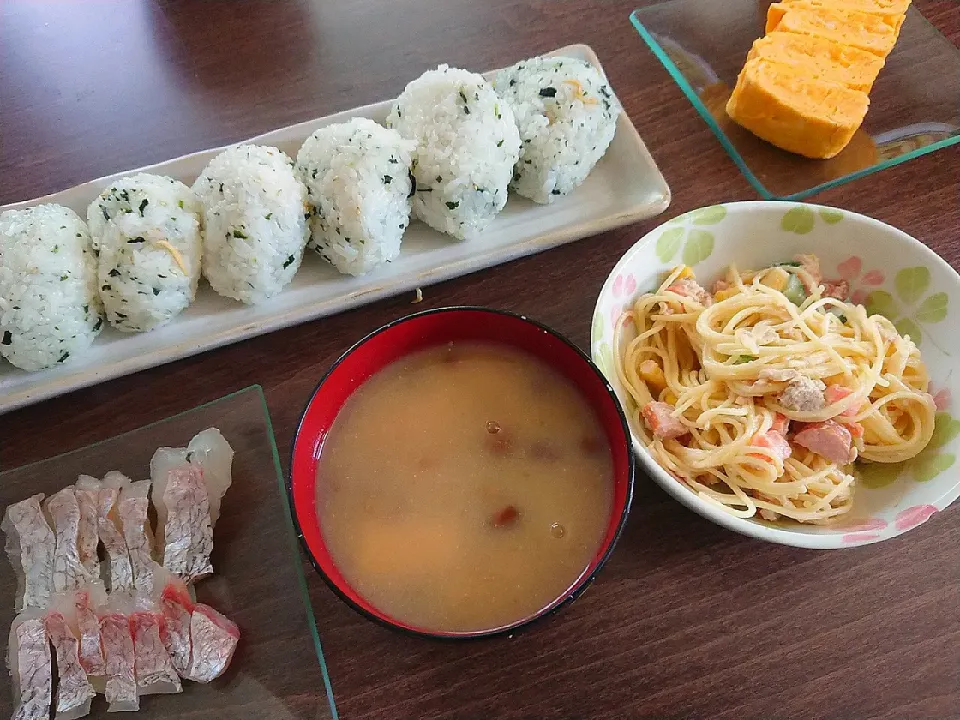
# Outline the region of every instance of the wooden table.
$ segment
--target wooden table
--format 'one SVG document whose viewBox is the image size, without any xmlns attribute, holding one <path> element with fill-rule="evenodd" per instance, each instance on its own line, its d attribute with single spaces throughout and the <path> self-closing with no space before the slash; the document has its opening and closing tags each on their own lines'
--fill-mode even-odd
<svg viewBox="0 0 960 720">
<path fill-rule="evenodd" d="M 612 264 L 636 239 L 667 217 L 710 203 L 756 196 L 626 20 L 634 1 L 542 0 L 201 0 L 5 1 L 0 5 L 0 204 L 35 196 L 99 176 L 250 137 L 263 131 L 393 96 L 406 81 L 441 61 L 482 70 L 575 42 L 595 47 L 619 96 L 672 187 L 674 201 L 666 216 L 427 289 L 421 309 L 467 302 L 530 314 L 587 347 L 593 302 Z M 953 507 L 902 539 L 847 552 L 813 552 L 761 543 L 721 529 L 681 507 L 641 476 L 630 522 L 613 558 L 590 591 L 558 617 L 515 639 L 469 644 L 439 644 L 396 635 L 356 616 L 311 573 L 309 583 L 340 714 L 345 718 L 608 718 L 627 717 L 780 718 L 960 718 L 960 508 Z M 346 347 L 371 329 L 414 310 L 407 295 L 108 383 L 0 417 L 0 461 L 8 468 L 88 444 L 258 382 L 265 389 L 282 457 L 288 453 L 296 420 L 318 377 Z M 817 201 L 862 212 L 901 227 L 960 268 L 960 146 L 816 196 Z M 960 6 L 949 0 L 918 0 L 917 5 L 955 44 L 960 42 Z M 315 663 L 308 643 L 291 651 L 290 662 Z"/>
</svg>

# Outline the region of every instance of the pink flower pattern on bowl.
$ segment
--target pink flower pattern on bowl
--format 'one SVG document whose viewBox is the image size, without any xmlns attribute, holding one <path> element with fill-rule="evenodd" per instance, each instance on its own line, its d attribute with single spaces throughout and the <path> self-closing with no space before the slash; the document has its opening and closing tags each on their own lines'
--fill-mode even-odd
<svg viewBox="0 0 960 720">
<path fill-rule="evenodd" d="M 867 542 L 878 539 L 880 535 L 878 531 L 885 529 L 888 525 L 887 521 L 880 518 L 870 518 L 845 528 L 848 532 L 842 536 L 842 542 L 845 544 L 858 544 Z"/>
<path fill-rule="evenodd" d="M 952 402 L 952 395 L 950 389 L 945 387 L 941 388 L 937 390 L 932 383 L 928 389 L 928 390 L 933 397 L 936 409 L 941 412 L 948 410 Z"/>
<path fill-rule="evenodd" d="M 863 263 L 859 256 L 852 256 L 846 260 L 838 264 L 836 270 L 841 279 L 847 280 L 852 288 L 858 284 L 873 287 L 882 285 L 886 279 L 881 270 L 871 270 L 861 276 Z M 851 295 L 851 301 L 855 304 L 864 304 L 869 291 L 861 287 L 854 289 Z"/>
<path fill-rule="evenodd" d="M 896 516 L 895 523 L 896 529 L 902 532 L 918 526 L 927 520 L 938 511 L 937 507 L 928 504 L 926 505 L 920 505 L 909 508 L 903 511 Z"/>
<path fill-rule="evenodd" d="M 634 294 L 637 288 L 637 282 L 633 274 L 619 274 L 614 280 L 612 288 L 613 296 L 615 301 L 610 310 L 610 320 L 612 325 L 616 326 L 628 302 L 632 300 Z"/>
</svg>

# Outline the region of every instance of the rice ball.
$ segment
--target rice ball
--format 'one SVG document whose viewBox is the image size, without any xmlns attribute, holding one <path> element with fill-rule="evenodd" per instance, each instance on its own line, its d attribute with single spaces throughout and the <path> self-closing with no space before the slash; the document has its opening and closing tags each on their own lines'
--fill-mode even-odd
<svg viewBox="0 0 960 720">
<path fill-rule="evenodd" d="M 393 130 L 387 129 L 366 118 L 356 118 L 347 122 L 327 126 L 318 130 L 305 141 L 297 156 L 296 171 L 306 187 L 311 208 L 311 241 L 307 244 L 342 273 L 360 275 L 396 258 L 399 254 L 402 238 L 409 221 L 411 209 L 411 154 L 415 145 Z"/>
<path fill-rule="evenodd" d="M 20 210 L 10 210 L 0 214 L 0 354 L 17 367 L 31 371 L 47 368 L 82 354 L 94 341 L 102 328 L 102 307 L 97 292 L 96 263 L 90 234 L 85 223 L 73 210 L 59 205 L 47 204 Z"/>
<path fill-rule="evenodd" d="M 141 173 L 115 182 L 89 205 L 87 215 L 95 248 L 98 252 L 98 282 L 108 321 L 119 330 L 127 332 L 148 331 L 167 323 L 191 304 L 195 296 L 201 265 L 200 204 L 192 190 L 184 184 L 171 178 Z"/>
<path fill-rule="evenodd" d="M 494 81 L 495 90 L 516 116 L 522 143 L 511 186 L 519 194 L 536 202 L 546 204 L 578 187 L 605 153 L 614 136 L 621 106 L 610 87 L 595 67 L 582 60 L 560 57 L 538 57 L 517 64 L 498 73 Z"/>
<path fill-rule="evenodd" d="M 482 232 L 503 208 L 507 200 L 507 190 L 520 149 L 520 137 L 511 107 L 497 96 L 492 87 L 478 74 L 442 65 L 409 83 L 392 108 L 386 124 L 416 143 L 412 171 L 414 178 L 413 214 L 432 227 L 460 239 L 468 239 Z"/>
<path fill-rule="evenodd" d="M 299 268 L 308 237 L 306 189 L 294 173 L 292 160 L 277 148 L 252 145 L 239 145 L 227 149 L 212 159 L 192 186 L 201 203 L 204 232 L 202 259 L 202 271 L 212 288 L 220 294 L 249 304 L 260 302 L 277 294 L 291 281 Z"/>
</svg>

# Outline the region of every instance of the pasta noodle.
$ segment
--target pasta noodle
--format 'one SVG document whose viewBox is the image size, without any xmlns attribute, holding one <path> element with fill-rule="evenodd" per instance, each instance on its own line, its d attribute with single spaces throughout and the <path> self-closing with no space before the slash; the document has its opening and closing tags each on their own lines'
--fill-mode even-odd
<svg viewBox="0 0 960 720">
<path fill-rule="evenodd" d="M 822 282 L 817 257 L 807 255 L 777 266 L 741 273 L 732 265 L 710 294 L 695 281 L 691 268 L 675 267 L 656 291 L 640 296 L 618 321 L 615 338 L 617 375 L 636 403 L 637 425 L 645 430 L 648 451 L 664 469 L 700 495 L 740 517 L 787 518 L 801 522 L 822 523 L 850 511 L 855 483 L 854 460 L 895 463 L 917 456 L 931 440 L 936 406 L 927 391 L 929 379 L 916 345 L 906 336 L 901 336 L 890 321 L 848 301 L 845 283 Z M 627 324 L 632 323 L 637 336 L 620 342 Z"/>
</svg>

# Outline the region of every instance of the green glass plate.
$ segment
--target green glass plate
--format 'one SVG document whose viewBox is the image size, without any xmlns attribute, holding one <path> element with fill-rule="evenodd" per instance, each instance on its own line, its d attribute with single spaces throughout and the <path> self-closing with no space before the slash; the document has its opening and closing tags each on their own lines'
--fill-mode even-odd
<svg viewBox="0 0 960 720">
<path fill-rule="evenodd" d="M 149 477 L 149 460 L 159 446 L 184 446 L 194 434 L 208 427 L 217 427 L 235 450 L 232 486 L 225 496 L 215 534 L 213 560 L 215 575 L 196 584 L 197 596 L 235 621 L 241 629 L 241 642 L 226 675 L 207 685 L 185 682 L 181 695 L 153 695 L 142 698 L 140 712 L 131 717 L 146 720 L 172 720 L 176 718 L 315 720 L 336 719 L 337 714 L 295 538 L 270 418 L 261 388 L 253 386 L 213 402 L 79 450 L 0 473 L 0 516 L 8 505 L 40 492 L 48 495 L 76 481 L 80 473 L 101 477 L 109 470 L 119 470 L 134 479 Z M 0 635 L 5 657 L 8 628 L 14 617 L 14 589 L 17 584 L 4 552 L 0 558 Z M 10 684 L 4 677 L 0 683 L 0 718 L 11 717 L 13 709 Z M 106 701 L 99 695 L 88 718 L 107 718 Z"/>
<path fill-rule="evenodd" d="M 725 106 L 753 41 L 763 35 L 768 2 L 753 0 L 725 0 L 716 3 L 699 0 L 671 0 L 635 10 L 631 15 L 632 24 L 709 126 L 751 185 L 766 199 L 800 199 L 960 142 L 960 51 L 911 6 L 896 46 L 870 93 L 870 108 L 863 125 L 846 149 L 830 160 L 811 160 L 781 150 L 761 140 L 734 123 L 725 113 Z"/>
</svg>

